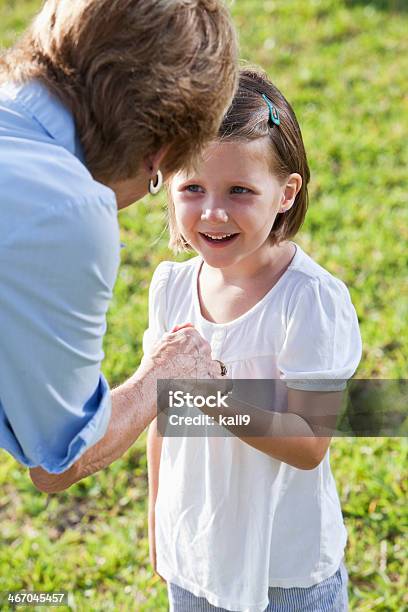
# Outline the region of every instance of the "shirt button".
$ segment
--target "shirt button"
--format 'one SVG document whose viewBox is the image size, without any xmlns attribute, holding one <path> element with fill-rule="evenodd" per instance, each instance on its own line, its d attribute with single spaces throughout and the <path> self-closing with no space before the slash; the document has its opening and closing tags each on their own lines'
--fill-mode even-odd
<svg viewBox="0 0 408 612">
<path fill-rule="evenodd" d="M 224 338 L 225 334 L 225 330 L 219 330 L 215 332 L 213 336 L 214 341 L 221 342 Z"/>
<path fill-rule="evenodd" d="M 213 358 L 217 359 L 219 356 L 222 350 L 222 346 L 226 335 L 226 330 L 217 330 L 213 335 L 211 343 L 211 345 L 213 353 Z"/>
</svg>

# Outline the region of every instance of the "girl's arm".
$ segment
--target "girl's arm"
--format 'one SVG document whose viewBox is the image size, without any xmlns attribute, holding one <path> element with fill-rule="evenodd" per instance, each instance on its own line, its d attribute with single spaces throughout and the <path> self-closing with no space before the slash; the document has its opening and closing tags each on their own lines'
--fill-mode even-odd
<svg viewBox="0 0 408 612">
<path fill-rule="evenodd" d="M 155 531 L 155 506 L 158 492 L 159 480 L 159 473 L 162 443 L 162 438 L 158 436 L 157 429 L 157 416 L 152 422 L 148 429 L 147 444 L 148 479 L 149 488 L 148 503 L 148 531 L 150 556 L 151 564 L 156 573 L 156 554 Z"/>
<path fill-rule="evenodd" d="M 294 467 L 307 470 L 316 468 L 323 459 L 330 445 L 332 435 L 335 431 L 337 416 L 341 406 L 343 392 L 326 392 L 304 391 L 288 389 L 288 413 L 272 413 L 270 420 L 270 429 L 272 436 L 265 435 L 254 437 L 242 436 L 242 440 L 254 448 Z"/>
<path fill-rule="evenodd" d="M 218 408 L 214 409 L 206 407 L 199 408 L 226 428 L 237 437 L 252 447 L 274 458 L 297 468 L 307 470 L 316 468 L 324 457 L 330 444 L 331 438 L 335 430 L 337 418 L 342 402 L 342 392 L 327 392 L 303 391 L 288 389 L 288 412 L 284 413 L 263 410 L 232 397 L 228 400 L 228 408 Z M 249 418 L 249 423 L 237 425 L 230 425 L 226 419 L 236 417 L 237 414 Z"/>
</svg>

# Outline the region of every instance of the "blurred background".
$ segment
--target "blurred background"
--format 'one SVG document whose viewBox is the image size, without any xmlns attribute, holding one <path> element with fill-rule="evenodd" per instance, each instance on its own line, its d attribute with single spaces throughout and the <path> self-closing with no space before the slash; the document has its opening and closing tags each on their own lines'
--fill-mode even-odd
<svg viewBox="0 0 408 612">
<path fill-rule="evenodd" d="M 365 349 L 357 378 L 407 378 L 407 220 L 408 114 L 407 86 L 408 64 L 408 0 L 238 0 L 230 3 L 241 44 L 241 57 L 247 62 L 261 64 L 294 107 L 302 129 L 312 173 L 309 214 L 297 240 L 310 255 L 348 285 L 358 314 Z M 35 490 L 25 470 L 0 450 L 0 593 L 11 590 L 70 591 L 70 610 L 128 610 L 166 612 L 167 604 L 166 590 L 148 563 L 146 508 L 147 479 L 144 435 L 123 458 L 104 471 L 77 484 L 64 494 L 47 496 Z M 408 609 L 407 586 L 407 462 L 408 440 L 403 438 L 337 438 L 332 443 L 331 458 L 349 537 L 346 558 L 350 579 L 349 590 L 351 611 L 400 611 Z M 165 197 L 148 199 L 119 214 L 123 239 L 122 264 L 109 317 L 104 372 L 113 387 L 119 384 L 136 369 L 141 357 L 141 342 L 147 319 L 147 293 L 152 272 L 161 260 L 174 258 L 167 248 Z M 10 46 L 41 6 L 41 0 L 0 0 L 0 46 Z"/>
</svg>

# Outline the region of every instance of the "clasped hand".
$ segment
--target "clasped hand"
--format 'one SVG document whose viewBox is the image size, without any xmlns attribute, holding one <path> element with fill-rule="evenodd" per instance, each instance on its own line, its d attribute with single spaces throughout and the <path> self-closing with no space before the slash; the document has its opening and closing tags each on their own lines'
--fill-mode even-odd
<svg viewBox="0 0 408 612">
<path fill-rule="evenodd" d="M 221 378 L 221 373 L 220 362 L 212 359 L 210 344 L 205 340 L 195 328 L 189 325 L 175 327 L 170 333 L 165 333 L 161 339 L 153 348 L 150 358 L 156 366 L 163 368 L 166 373 L 165 378 L 196 379 L 217 379 Z"/>
</svg>

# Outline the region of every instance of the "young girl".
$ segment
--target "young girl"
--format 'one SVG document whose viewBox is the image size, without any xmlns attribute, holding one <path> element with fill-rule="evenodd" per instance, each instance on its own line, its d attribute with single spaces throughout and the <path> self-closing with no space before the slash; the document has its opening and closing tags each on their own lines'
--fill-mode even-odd
<svg viewBox="0 0 408 612">
<path fill-rule="evenodd" d="M 172 247 L 194 249 L 200 256 L 183 263 L 163 262 L 156 270 L 151 284 L 149 329 L 145 336 L 145 353 L 163 333 L 188 320 L 211 345 L 213 358 L 223 361 L 233 379 L 284 379 L 287 387 L 286 405 L 275 398 L 272 410 L 293 412 L 307 419 L 323 396 L 339 394 L 355 371 L 361 356 L 361 342 L 356 314 L 345 285 L 312 260 L 292 239 L 302 224 L 307 207 L 309 171 L 300 129 L 290 104 L 261 72 L 243 69 L 236 97 L 222 124 L 218 141 L 212 144 L 196 167 L 177 174 L 171 181 L 170 226 Z M 168 584 L 170 608 L 174 612 L 222 610 L 247 612 L 347 610 L 347 573 L 342 562 L 347 536 L 329 460 L 329 437 L 187 437 L 183 438 L 157 437 L 157 423 L 151 425 L 148 438 L 150 501 L 149 523 L 152 563 Z"/>
</svg>

